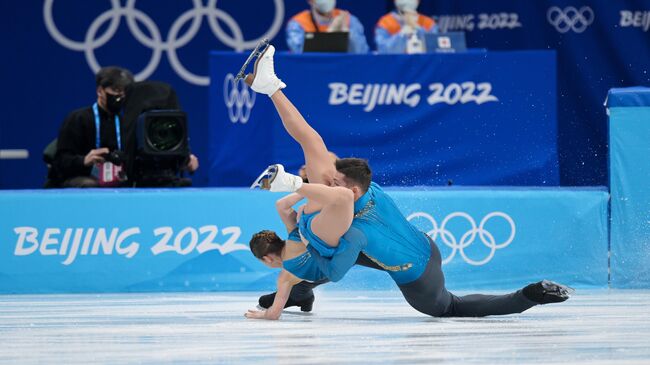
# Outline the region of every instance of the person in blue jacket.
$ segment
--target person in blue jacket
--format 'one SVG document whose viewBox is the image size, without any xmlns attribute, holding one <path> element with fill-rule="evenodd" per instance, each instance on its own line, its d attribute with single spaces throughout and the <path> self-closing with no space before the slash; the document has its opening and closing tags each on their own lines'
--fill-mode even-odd
<svg viewBox="0 0 650 365">
<path fill-rule="evenodd" d="M 423 41 L 424 35 L 428 33 L 438 33 L 438 27 L 435 21 L 429 17 L 417 12 L 417 8 L 419 4 L 419 0 L 395 0 L 395 10 L 381 17 L 375 27 L 375 41 L 378 53 L 384 54 L 389 53 L 393 54 L 408 53 L 408 49 L 407 45 L 410 38 L 415 37 Z"/>
</svg>

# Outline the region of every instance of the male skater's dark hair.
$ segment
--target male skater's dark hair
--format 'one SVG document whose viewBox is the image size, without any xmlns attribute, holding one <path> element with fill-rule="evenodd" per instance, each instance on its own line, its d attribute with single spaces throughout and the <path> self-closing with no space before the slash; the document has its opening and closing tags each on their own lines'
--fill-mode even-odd
<svg viewBox="0 0 650 365">
<path fill-rule="evenodd" d="M 372 173 L 367 160 L 358 158 L 344 158 L 336 160 L 335 164 L 337 171 L 345 175 L 347 182 L 359 185 L 364 193 L 367 191 L 372 179 Z"/>
</svg>

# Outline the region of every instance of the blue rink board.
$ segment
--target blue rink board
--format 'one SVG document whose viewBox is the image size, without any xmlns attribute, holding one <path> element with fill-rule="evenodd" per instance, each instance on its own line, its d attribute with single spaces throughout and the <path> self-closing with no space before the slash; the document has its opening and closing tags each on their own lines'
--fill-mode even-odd
<svg viewBox="0 0 650 365">
<path fill-rule="evenodd" d="M 634 87 L 633 88 L 613 89 L 608 93 L 610 163 L 611 213 L 611 286 L 622 288 L 650 288 L 650 183 L 650 164 L 648 157 L 650 150 L 650 88 Z"/>
<path fill-rule="evenodd" d="M 272 229 L 282 232 L 282 225 L 274 210 L 274 202 L 283 194 L 237 189 L 136 190 L 0 191 L 0 293 L 29 293 L 271 290 L 278 274 L 259 263 L 248 250 L 247 243 L 252 234 L 262 229 Z M 448 287 L 459 289 L 482 288 L 513 288 L 545 277 L 579 287 L 605 287 L 608 280 L 608 261 L 607 192 L 599 189 L 528 189 L 441 188 L 432 190 L 418 189 L 387 189 L 405 215 L 417 226 L 434 237 L 441 250 Z M 395 287 L 386 274 L 364 268 L 354 268 L 345 279 L 330 287 L 350 289 L 385 289 Z"/>
</svg>

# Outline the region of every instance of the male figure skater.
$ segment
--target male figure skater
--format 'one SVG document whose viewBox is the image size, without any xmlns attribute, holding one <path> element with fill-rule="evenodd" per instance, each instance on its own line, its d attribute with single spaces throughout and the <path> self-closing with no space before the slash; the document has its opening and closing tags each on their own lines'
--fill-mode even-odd
<svg viewBox="0 0 650 365">
<path fill-rule="evenodd" d="M 275 75 L 273 63 L 274 48 L 270 46 L 256 62 L 255 73 L 246 77 L 254 91 L 270 96 L 288 132 L 302 146 L 305 156 L 309 181 L 319 181 L 351 189 L 354 199 L 354 218 L 350 227 L 342 227 L 335 225 L 318 227 L 316 233 L 314 221 L 319 215 L 318 204 L 305 207 L 299 223 L 301 240 L 308 244 L 309 260 L 316 260 L 321 270 L 331 280 L 339 280 L 354 263 L 360 251 L 389 273 L 400 289 L 408 302 L 418 311 L 433 316 L 478 316 L 519 313 L 535 305 L 563 301 L 569 298 L 570 288 L 546 280 L 529 285 L 522 289 L 508 295 L 473 295 L 458 297 L 448 292 L 444 286 L 440 253 L 432 241 L 408 222 L 388 195 L 376 184 L 371 182 L 371 172 L 367 162 L 359 159 L 341 159 L 336 161 L 336 172 L 331 164 L 327 150 L 321 137 L 309 125 L 281 91 L 286 85 Z M 281 167 L 273 166 L 271 170 L 267 170 L 256 183 L 264 184 L 270 191 L 295 191 L 299 189 L 299 177 L 286 173 Z M 339 241 L 350 243 L 339 246 Z"/>
</svg>

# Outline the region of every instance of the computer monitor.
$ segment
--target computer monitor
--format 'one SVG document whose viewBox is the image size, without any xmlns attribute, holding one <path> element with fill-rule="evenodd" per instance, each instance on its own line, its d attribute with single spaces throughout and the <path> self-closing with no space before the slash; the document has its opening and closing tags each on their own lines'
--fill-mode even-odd
<svg viewBox="0 0 650 365">
<path fill-rule="evenodd" d="M 464 32 L 449 32 L 447 33 L 425 34 L 425 44 L 427 52 L 461 52 L 467 50 L 466 41 Z"/>
<path fill-rule="evenodd" d="M 317 32 L 313 33 L 305 33 L 305 38 L 303 48 L 303 52 L 320 52 L 343 53 L 348 51 L 349 39 L 349 32 Z"/>
</svg>

